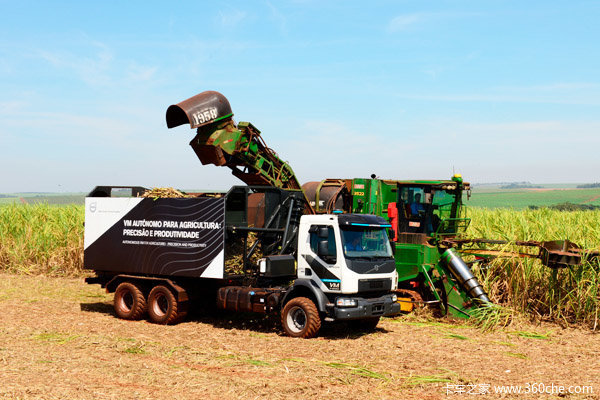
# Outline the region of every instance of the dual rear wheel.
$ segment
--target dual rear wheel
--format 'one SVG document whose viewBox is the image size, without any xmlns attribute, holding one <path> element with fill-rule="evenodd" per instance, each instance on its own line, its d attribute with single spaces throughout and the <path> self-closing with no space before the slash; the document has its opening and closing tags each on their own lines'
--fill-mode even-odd
<svg viewBox="0 0 600 400">
<path fill-rule="evenodd" d="M 134 283 L 128 282 L 122 282 L 116 289 L 114 296 L 114 308 L 116 315 L 120 318 L 130 320 L 140 320 L 146 311 L 146 300 L 140 287 Z"/>
<path fill-rule="evenodd" d="M 157 285 L 151 290 L 148 296 L 148 314 L 151 321 L 158 324 L 172 324 L 178 322 L 185 317 L 187 313 L 182 308 L 182 304 L 178 302 L 175 296 L 171 290 L 165 286 L 161 285 Z"/>
<path fill-rule="evenodd" d="M 154 286 L 150 291 L 146 300 L 142 288 L 139 284 L 132 282 L 122 282 L 116 289 L 114 297 L 114 307 L 116 315 L 120 318 L 131 320 L 140 320 L 147 311 L 150 320 L 155 323 L 160 324 L 172 324 L 178 322 L 187 314 L 178 300 L 170 289 L 163 285 Z"/>
</svg>

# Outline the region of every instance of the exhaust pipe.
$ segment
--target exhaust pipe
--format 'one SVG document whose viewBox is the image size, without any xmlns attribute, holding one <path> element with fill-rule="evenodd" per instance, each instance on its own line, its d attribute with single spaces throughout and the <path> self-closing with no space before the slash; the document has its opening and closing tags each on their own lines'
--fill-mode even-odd
<svg viewBox="0 0 600 400">
<path fill-rule="evenodd" d="M 465 262 L 459 257 L 453 249 L 448 249 L 442 254 L 442 258 L 446 263 L 451 273 L 472 299 L 477 299 L 483 303 L 491 303 L 481 285 Z"/>
</svg>

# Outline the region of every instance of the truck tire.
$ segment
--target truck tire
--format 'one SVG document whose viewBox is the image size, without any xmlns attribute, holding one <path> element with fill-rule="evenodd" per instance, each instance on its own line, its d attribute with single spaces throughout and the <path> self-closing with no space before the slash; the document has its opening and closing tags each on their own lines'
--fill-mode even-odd
<svg viewBox="0 0 600 400">
<path fill-rule="evenodd" d="M 136 284 L 129 282 L 121 282 L 115 290 L 114 299 L 114 308 L 116 315 L 120 318 L 130 320 L 140 320 L 146 310 L 146 300 L 140 288 Z"/>
<path fill-rule="evenodd" d="M 158 324 L 172 324 L 177 322 L 183 318 L 187 314 L 182 311 L 179 303 L 170 289 L 162 285 L 156 285 L 150 292 L 148 299 L 148 314 L 151 321 Z"/>
<path fill-rule="evenodd" d="M 286 334 L 292 337 L 311 338 L 316 336 L 321 326 L 321 319 L 318 311 L 313 301 L 305 297 L 297 297 L 290 300 L 284 307 L 281 316 L 281 322 Z"/>
</svg>

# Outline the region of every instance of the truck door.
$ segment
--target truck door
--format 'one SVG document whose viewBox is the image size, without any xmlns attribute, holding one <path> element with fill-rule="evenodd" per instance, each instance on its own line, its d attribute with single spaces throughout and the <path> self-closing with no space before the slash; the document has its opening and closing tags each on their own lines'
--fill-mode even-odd
<svg viewBox="0 0 600 400">
<path fill-rule="evenodd" d="M 305 276 L 315 281 L 325 292 L 341 290 L 341 269 L 339 265 L 338 256 L 334 227 L 330 225 L 311 225 L 309 232 L 310 252 L 304 256 L 309 266 L 309 271 L 305 271 Z"/>
</svg>

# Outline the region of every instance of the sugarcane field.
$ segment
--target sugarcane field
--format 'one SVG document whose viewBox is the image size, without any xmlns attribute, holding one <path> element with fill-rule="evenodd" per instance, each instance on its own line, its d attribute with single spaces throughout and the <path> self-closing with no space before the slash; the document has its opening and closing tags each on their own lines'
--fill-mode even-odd
<svg viewBox="0 0 600 400">
<path fill-rule="evenodd" d="M 113 4 L 28 2 L 4 4 L 4 43 L 0 45 L 0 163 L 0 382 L 0 399 L 600 399 L 600 160 L 597 156 L 600 100 L 598 3 L 527 2 L 319 2 L 294 0 L 277 2 L 180 3 Z"/>
</svg>

